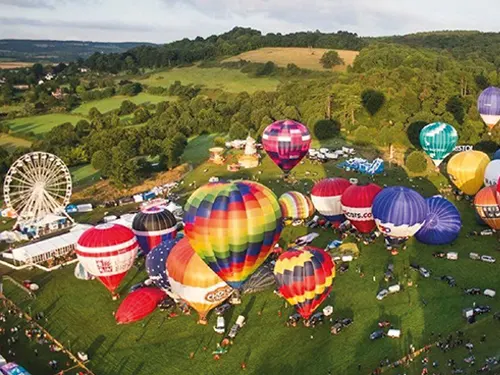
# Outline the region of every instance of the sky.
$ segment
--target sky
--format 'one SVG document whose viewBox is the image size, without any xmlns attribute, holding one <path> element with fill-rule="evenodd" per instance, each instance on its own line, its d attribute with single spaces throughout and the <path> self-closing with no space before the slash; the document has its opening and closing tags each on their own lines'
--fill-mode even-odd
<svg viewBox="0 0 500 375">
<path fill-rule="evenodd" d="M 326 32 L 345 30 L 364 36 L 392 35 L 435 30 L 467 30 L 500 31 L 500 7 L 497 0 L 300 0 L 80 0 L 0 0 L 0 38 L 76 40 L 117 42 L 122 41 L 137 41 L 163 43 L 184 38 L 205 37 L 230 30 L 235 26 L 252 27 L 265 33 L 272 32 L 288 33 L 298 31 L 319 30 Z"/>
</svg>

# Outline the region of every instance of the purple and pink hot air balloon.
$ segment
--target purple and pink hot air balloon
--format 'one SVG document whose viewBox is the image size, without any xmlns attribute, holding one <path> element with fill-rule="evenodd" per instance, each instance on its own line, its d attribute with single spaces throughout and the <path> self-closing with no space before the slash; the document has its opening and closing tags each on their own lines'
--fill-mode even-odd
<svg viewBox="0 0 500 375">
<path fill-rule="evenodd" d="M 500 121 L 500 88 L 490 86 L 481 93 L 479 97 L 477 102 L 478 112 L 480 113 L 481 117 L 490 130 L 491 131 L 496 124 Z"/>
</svg>

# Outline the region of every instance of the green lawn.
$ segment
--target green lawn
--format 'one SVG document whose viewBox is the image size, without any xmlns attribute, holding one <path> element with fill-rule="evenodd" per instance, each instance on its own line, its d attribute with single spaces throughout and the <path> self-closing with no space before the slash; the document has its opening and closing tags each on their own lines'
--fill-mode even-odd
<svg viewBox="0 0 500 375">
<path fill-rule="evenodd" d="M 188 68 L 177 68 L 167 71 L 153 74 L 147 79 L 140 80 L 141 83 L 151 86 L 157 86 L 168 87 L 176 81 L 180 81 L 184 85 L 190 84 L 201 85 L 206 88 L 213 89 L 220 89 L 229 92 L 241 92 L 246 91 L 250 93 L 258 91 L 274 91 L 279 82 L 276 78 L 249 78 L 246 74 L 234 69 L 210 68 L 186 67 Z"/>
<path fill-rule="evenodd" d="M 0 137 L 0 146 L 4 148 L 8 151 L 10 152 L 14 151 L 17 147 L 29 148 L 31 146 L 32 142 L 29 141 L 24 139 L 5 134 L 1 134 Z"/>
<path fill-rule="evenodd" d="M 72 178 L 72 182 L 74 187 L 81 188 L 92 184 L 98 181 L 100 176 L 99 171 L 93 168 L 91 164 L 84 165 L 70 168 Z"/>
<path fill-rule="evenodd" d="M 209 156 L 208 148 L 213 147 L 213 140 L 218 134 L 202 134 L 204 135 L 195 136 L 190 138 L 182 156 L 182 160 L 190 163 L 194 165 L 197 165 L 206 160 Z"/>
<path fill-rule="evenodd" d="M 412 343 L 417 349 L 430 342 L 432 333 L 446 335 L 460 329 L 474 340 L 478 362 L 487 356 L 500 354 L 500 323 L 492 320 L 491 313 L 480 317 L 478 323 L 469 327 L 461 316 L 462 309 L 475 303 L 491 305 L 494 311 L 500 310 L 500 300 L 479 296 L 465 296 L 461 288 L 472 287 L 499 289 L 500 281 L 499 263 L 491 264 L 469 260 L 468 253 L 473 250 L 498 257 L 496 237 L 466 237 L 469 231 L 478 229 L 471 206 L 465 201 L 456 203 L 463 216 L 464 227 L 459 239 L 451 246 L 431 247 L 410 239 L 407 250 L 394 257 L 386 251 L 381 239 L 371 246 L 360 245 L 361 253 L 345 274 L 337 274 L 332 294 L 326 303 L 334 306 L 334 318 L 351 317 L 355 323 L 336 336 L 329 335 L 329 322 L 314 329 L 285 327 L 284 321 L 294 311 L 270 291 L 243 296 L 243 304 L 226 314 L 226 326 L 230 327 L 240 313 L 246 316 L 248 322 L 238 335 L 228 353 L 219 361 L 214 361 L 211 352 L 221 339 L 212 329 L 216 319 L 212 313 L 208 327 L 197 325 L 195 316 L 180 316 L 170 320 L 158 310 L 143 321 L 132 325 L 116 326 L 112 314 L 119 305 L 98 281 L 81 281 L 74 278 L 72 267 L 47 274 L 38 273 L 32 277 L 41 285 L 37 300 L 27 300 L 19 290 L 6 285 L 6 295 L 34 311 L 44 311 L 49 319 L 46 325 L 50 332 L 64 342 L 70 341 L 73 351 L 84 350 L 92 357 L 89 366 L 98 375 L 195 374 L 239 374 L 241 362 L 246 362 L 248 374 L 331 374 L 358 374 L 357 366 L 361 365 L 363 374 L 369 374 L 387 356 L 392 362 L 405 355 Z M 198 187 L 212 176 L 231 178 L 257 178 L 279 194 L 291 189 L 309 192 L 314 181 L 325 176 L 358 177 L 362 182 L 368 178 L 338 169 L 333 162 L 316 164 L 306 161 L 294 169 L 293 174 L 299 182 L 292 185 L 280 179 L 280 171 L 267 156 L 260 167 L 232 174 L 226 170 L 226 165 L 216 166 L 206 163 L 200 164 L 184 180 L 182 192 L 190 192 L 194 181 Z M 437 194 L 437 188 L 446 178 L 435 173 L 425 178 L 409 179 L 400 167 L 387 168 L 388 177 L 377 176 L 374 181 L 379 184 L 412 186 L 426 196 Z M 382 278 L 388 262 L 395 264 L 395 277 L 404 290 L 379 302 L 375 297 L 378 291 L 388 285 Z M 371 342 L 367 336 L 377 329 L 378 320 L 390 320 L 395 327 L 403 330 L 401 339 L 385 338 Z M 130 286 L 146 277 L 145 271 L 132 268 L 121 287 L 121 295 L 125 295 Z M 282 234 L 282 242 L 287 243 L 311 230 L 304 227 L 286 227 Z M 432 251 L 458 251 L 460 260 L 454 262 L 432 257 Z M 416 262 L 432 270 L 432 277 L 425 279 L 409 269 L 410 262 Z M 319 229 L 320 236 L 312 245 L 323 247 L 336 236 L 332 231 Z M 459 286 L 452 288 L 435 277 L 452 274 Z M 411 367 L 394 373 L 420 374 L 419 358 Z M 488 344 L 481 344 L 476 340 L 484 331 L 488 332 Z M 461 348 L 445 354 L 461 361 Z M 446 368 L 445 357 L 436 352 L 435 357 L 441 361 L 441 371 Z M 199 138 L 197 148 L 209 144 L 208 138 Z M 355 271 L 358 265 L 364 270 L 364 278 Z M 195 155 L 194 149 L 187 149 L 187 156 Z M 98 219 L 98 212 L 93 212 L 92 221 Z M 228 163 L 236 158 L 228 155 Z M 407 286 L 410 279 L 414 286 Z"/>
<path fill-rule="evenodd" d="M 12 134 L 21 133 L 33 132 L 35 135 L 40 136 L 49 131 L 56 126 L 68 122 L 75 124 L 84 117 L 76 115 L 59 113 L 50 114 L 12 119 L 4 121 L 9 125 Z"/>
<path fill-rule="evenodd" d="M 162 101 L 168 101 L 175 100 L 175 97 L 161 96 L 153 95 L 146 93 L 141 93 L 137 95 L 132 97 L 124 96 L 114 96 L 110 98 L 106 98 L 101 100 L 88 102 L 84 103 L 72 111 L 72 113 L 83 115 L 87 115 L 91 108 L 95 107 L 102 113 L 103 113 L 119 108 L 121 104 L 124 100 L 128 100 L 136 104 L 152 103 L 155 104 Z"/>
</svg>

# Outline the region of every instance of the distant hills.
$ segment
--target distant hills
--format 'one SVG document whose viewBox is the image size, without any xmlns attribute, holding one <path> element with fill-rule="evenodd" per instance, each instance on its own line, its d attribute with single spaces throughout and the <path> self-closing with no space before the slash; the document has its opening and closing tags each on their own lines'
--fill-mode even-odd
<svg viewBox="0 0 500 375">
<path fill-rule="evenodd" d="M 73 61 L 79 58 L 86 59 L 95 52 L 108 53 L 122 53 L 133 48 L 144 45 L 154 46 L 155 44 L 151 43 L 131 42 L 114 43 L 104 42 L 76 41 L 38 40 L 6 39 L 0 39 L 0 60 L 11 60 L 37 62 L 62 62 Z"/>
</svg>

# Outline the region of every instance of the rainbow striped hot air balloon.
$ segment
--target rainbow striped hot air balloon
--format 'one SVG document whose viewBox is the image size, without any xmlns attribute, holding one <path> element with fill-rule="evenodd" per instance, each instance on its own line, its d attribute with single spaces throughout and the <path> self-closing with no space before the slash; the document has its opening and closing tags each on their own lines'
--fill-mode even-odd
<svg viewBox="0 0 500 375">
<path fill-rule="evenodd" d="M 306 246 L 302 248 L 289 250 L 280 255 L 274 267 L 274 272 L 279 292 L 290 304 L 294 306 L 299 314 L 305 319 L 309 319 L 313 313 L 329 295 L 335 275 L 335 265 L 330 255 L 321 249 Z"/>
<path fill-rule="evenodd" d="M 490 86 L 483 91 L 478 98 L 477 107 L 478 107 L 478 111 L 481 117 L 490 130 L 497 124 L 500 119 L 500 89 L 496 87 Z"/>
<path fill-rule="evenodd" d="M 458 140 L 458 134 L 454 127 L 448 124 L 440 122 L 436 122 L 428 125 L 423 128 L 420 133 L 420 143 L 424 151 L 427 153 L 434 163 L 436 167 L 440 165 L 443 160 L 454 150 Z"/>
<path fill-rule="evenodd" d="M 208 265 L 213 271 L 234 288 L 239 288 L 265 260 L 278 240 L 282 229 L 282 218 L 280 206 L 273 192 L 265 186 L 255 182 L 247 181 L 236 181 L 229 183 L 212 183 L 202 186 L 193 193 L 188 200 L 185 207 L 185 233 L 195 251 Z"/>
<path fill-rule="evenodd" d="M 467 195 L 473 195 L 477 193 L 483 184 L 483 180 L 486 168 L 490 160 L 487 154 L 480 151 L 473 150 L 469 151 L 460 152 L 451 157 L 447 165 L 447 171 L 450 178 L 457 188 Z"/>
<path fill-rule="evenodd" d="M 217 306 L 230 296 L 233 290 L 215 273 L 210 269 L 196 253 L 191 246 L 187 238 L 183 238 L 174 246 L 169 255 L 167 261 L 166 266 L 169 282 L 172 292 L 176 294 L 190 305 L 194 309 L 198 312 L 200 318 L 200 322 L 205 322 L 207 313 L 212 309 Z"/>
<path fill-rule="evenodd" d="M 497 202 L 497 186 L 496 185 L 492 186 L 488 186 L 481 189 L 476 195 L 474 199 L 474 203 L 476 211 L 481 219 L 491 228 L 496 230 L 500 230 L 500 208 Z"/>
<path fill-rule="evenodd" d="M 285 174 L 289 173 L 302 159 L 307 153 L 309 149 L 311 141 L 311 136 L 307 127 L 301 123 L 291 120 L 281 120 L 273 123 L 266 127 L 262 136 L 262 144 L 266 152 L 276 165 L 282 169 Z"/>
<path fill-rule="evenodd" d="M 315 210 L 312 202 L 309 197 L 299 192 L 295 191 L 291 191 L 281 195 L 279 199 L 279 203 L 281 208 L 283 218 L 298 219 L 306 219 L 311 216 Z"/>
</svg>

